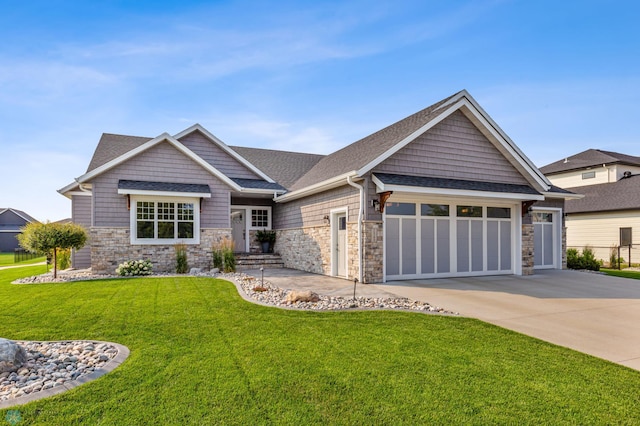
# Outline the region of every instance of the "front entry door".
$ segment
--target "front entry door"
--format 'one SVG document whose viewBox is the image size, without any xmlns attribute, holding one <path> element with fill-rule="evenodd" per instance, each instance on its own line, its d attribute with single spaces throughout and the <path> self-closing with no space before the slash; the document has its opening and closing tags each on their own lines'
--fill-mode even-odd
<svg viewBox="0 0 640 426">
<path fill-rule="evenodd" d="M 234 251 L 239 252 L 246 252 L 246 212 L 243 208 L 243 210 L 231 210 L 231 218 L 232 236 L 234 243 Z"/>
<path fill-rule="evenodd" d="M 333 260 L 335 267 L 334 275 L 344 277 L 347 275 L 346 266 L 347 247 L 346 213 L 339 213 L 334 216 L 334 245 Z"/>
</svg>

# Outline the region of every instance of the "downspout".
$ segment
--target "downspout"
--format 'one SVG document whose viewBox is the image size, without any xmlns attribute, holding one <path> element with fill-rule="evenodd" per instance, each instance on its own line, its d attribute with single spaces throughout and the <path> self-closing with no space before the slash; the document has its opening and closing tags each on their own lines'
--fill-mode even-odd
<svg viewBox="0 0 640 426">
<path fill-rule="evenodd" d="M 362 227 L 364 207 L 364 187 L 361 185 L 353 182 L 351 175 L 347 177 L 347 182 L 349 185 L 358 189 L 360 194 L 360 206 L 358 216 L 358 250 L 359 254 L 358 259 L 358 265 L 359 273 L 358 279 L 360 283 L 363 283 L 362 259 L 363 255 L 362 250 L 363 245 L 362 240 Z"/>
</svg>

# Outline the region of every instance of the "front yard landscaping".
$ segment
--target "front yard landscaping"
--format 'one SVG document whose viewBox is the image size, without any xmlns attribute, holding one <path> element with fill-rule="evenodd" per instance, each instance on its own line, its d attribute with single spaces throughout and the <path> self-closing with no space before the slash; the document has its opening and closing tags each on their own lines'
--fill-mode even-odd
<svg viewBox="0 0 640 426">
<path fill-rule="evenodd" d="M 43 256 L 35 258 L 18 262 L 17 264 L 15 261 L 15 254 L 7 252 L 0 252 L 0 267 L 6 266 L 34 264 L 37 263 L 43 262 L 47 259 Z"/>
<path fill-rule="evenodd" d="M 54 397 L 10 409 L 19 411 L 22 424 L 367 424 L 630 424 L 640 418 L 640 372 L 556 346 L 478 321 L 459 317 L 385 311 L 331 312 L 290 311 L 255 305 L 242 300 L 233 284 L 213 278 L 177 277 L 116 279 L 54 284 L 10 285 L 15 278 L 46 272 L 44 265 L 0 271 L 0 337 L 21 340 L 100 340 L 120 343 L 132 350 L 129 357 L 120 367 L 102 378 Z M 0 424 L 9 411 L 0 410 Z"/>
</svg>

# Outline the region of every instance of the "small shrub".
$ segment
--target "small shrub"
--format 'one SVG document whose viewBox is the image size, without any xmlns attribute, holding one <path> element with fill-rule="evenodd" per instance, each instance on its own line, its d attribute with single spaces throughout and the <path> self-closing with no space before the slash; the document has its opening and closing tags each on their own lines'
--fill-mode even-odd
<svg viewBox="0 0 640 426">
<path fill-rule="evenodd" d="M 147 260 L 134 260 L 132 261 L 128 261 L 120 264 L 116 270 L 116 274 L 122 276 L 143 276 L 152 274 L 152 265 L 151 261 Z"/>
<path fill-rule="evenodd" d="M 187 273 L 188 269 L 187 254 L 187 249 L 185 243 L 179 243 L 174 245 L 175 252 L 176 256 L 176 273 L 181 274 Z"/>
<path fill-rule="evenodd" d="M 599 271 L 601 266 L 601 261 L 596 259 L 593 250 L 589 246 L 585 246 L 581 254 L 577 249 L 572 249 L 574 248 L 567 249 L 567 267 L 570 269 L 583 269 L 595 271 Z"/>
<path fill-rule="evenodd" d="M 63 270 L 68 269 L 71 265 L 71 250 L 69 249 L 58 249 L 57 254 L 57 266 L 59 270 Z"/>
<path fill-rule="evenodd" d="M 234 241 L 226 237 L 212 247 L 213 255 L 213 267 L 227 273 L 230 272 L 235 272 L 236 268 L 235 256 L 233 251 L 234 247 Z"/>
</svg>

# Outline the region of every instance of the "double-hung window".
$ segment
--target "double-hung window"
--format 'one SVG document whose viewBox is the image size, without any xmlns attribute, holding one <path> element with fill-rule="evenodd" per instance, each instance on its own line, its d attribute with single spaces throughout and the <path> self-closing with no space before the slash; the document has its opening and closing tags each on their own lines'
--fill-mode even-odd
<svg viewBox="0 0 640 426">
<path fill-rule="evenodd" d="M 199 243 L 199 199 L 181 198 L 157 198 L 146 197 L 131 199 L 131 244 L 163 244 L 177 242 L 191 243 L 195 244 Z"/>
</svg>

